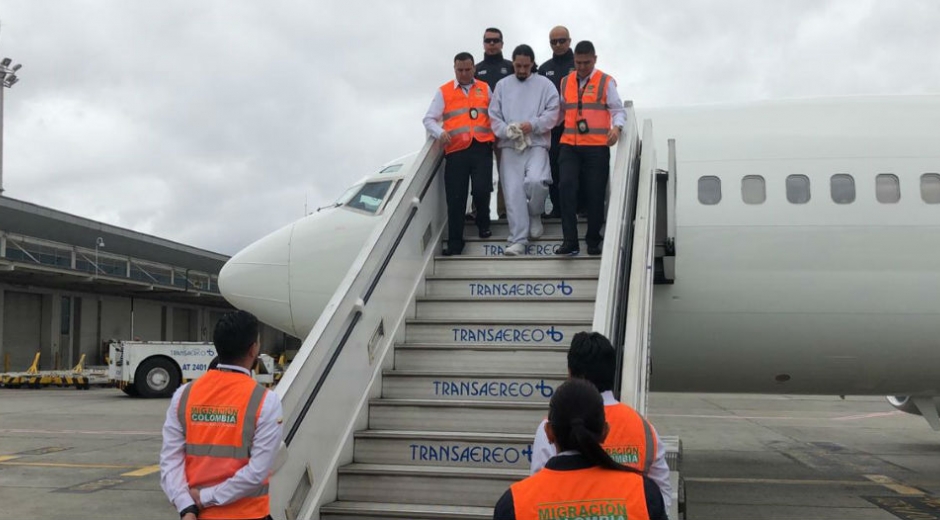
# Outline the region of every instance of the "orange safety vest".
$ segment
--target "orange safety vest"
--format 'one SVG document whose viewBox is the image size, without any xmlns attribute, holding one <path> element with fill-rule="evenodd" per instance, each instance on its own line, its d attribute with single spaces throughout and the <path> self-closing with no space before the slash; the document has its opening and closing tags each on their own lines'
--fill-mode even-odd
<svg viewBox="0 0 940 520">
<path fill-rule="evenodd" d="M 560 90 L 563 94 L 562 109 L 565 113 L 564 128 L 560 143 L 578 146 L 607 146 L 607 135 L 611 128 L 611 116 L 607 106 L 607 84 L 614 79 L 600 71 L 595 69 L 582 91 L 579 87 L 579 81 L 575 70 L 561 80 Z M 584 120 L 588 126 L 588 133 L 579 133 L 578 126 L 578 120 Z"/>
<path fill-rule="evenodd" d="M 657 451 L 656 438 L 650 423 L 631 407 L 622 403 L 605 406 L 605 416 L 610 428 L 608 435 L 602 446 L 612 458 L 619 463 L 639 470 L 646 474 L 653 464 Z"/>
<path fill-rule="evenodd" d="M 489 89 L 486 83 L 476 79 L 474 83 L 470 88 L 469 94 L 465 94 L 463 89 L 459 86 L 455 88 L 453 80 L 439 87 L 444 101 L 443 122 L 443 129 L 451 134 L 451 141 L 445 148 L 445 154 L 467 149 L 473 140 L 481 142 L 495 142 L 495 136 L 492 130 L 488 110 L 490 100 Z"/>
<path fill-rule="evenodd" d="M 529 520 L 587 518 L 604 518 L 612 520 L 650 520 L 646 502 L 643 477 L 637 473 L 593 467 L 584 469 L 561 471 L 546 468 L 510 487 L 513 499 L 516 520 Z"/>
<path fill-rule="evenodd" d="M 183 389 L 177 412 L 185 434 L 185 469 L 187 481 L 190 488 L 200 489 L 218 484 L 234 476 L 237 471 L 248 464 L 257 423 L 267 390 L 250 377 L 242 373 L 217 370 L 211 370 Z M 201 519 L 256 519 L 266 517 L 270 512 L 267 478 L 262 486 L 253 494 L 228 504 L 204 508 L 197 516 Z"/>
</svg>

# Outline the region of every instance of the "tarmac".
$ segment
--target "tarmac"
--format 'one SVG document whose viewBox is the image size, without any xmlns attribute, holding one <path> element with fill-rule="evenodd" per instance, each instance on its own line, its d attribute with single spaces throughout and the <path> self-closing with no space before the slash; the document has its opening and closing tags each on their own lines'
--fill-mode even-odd
<svg viewBox="0 0 940 520">
<path fill-rule="evenodd" d="M 688 520 L 787 519 L 919 520 L 940 519 L 940 477 L 940 432 L 933 432 L 922 418 L 897 412 L 879 397 L 784 396 L 652 393 L 649 418 L 663 435 L 679 435 L 684 447 L 682 466 L 687 502 Z M 168 401 L 129 398 L 117 389 L 95 388 L 84 390 L 49 388 L 40 390 L 0 389 L 0 520 L 24 519 L 179 518 L 160 490 L 158 464 L 160 432 Z"/>
</svg>

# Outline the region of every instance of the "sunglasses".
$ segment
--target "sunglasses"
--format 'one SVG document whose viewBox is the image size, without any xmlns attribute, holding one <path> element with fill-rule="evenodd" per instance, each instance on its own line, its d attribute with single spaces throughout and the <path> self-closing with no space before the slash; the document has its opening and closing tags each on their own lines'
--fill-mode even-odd
<svg viewBox="0 0 940 520">
<path fill-rule="evenodd" d="M 550 39 L 550 44 L 553 45 L 561 45 L 569 41 L 569 39 L 567 38 L 561 38 L 557 39 Z"/>
<path fill-rule="evenodd" d="M 498 44 L 502 42 L 502 40 L 498 38 L 485 38 L 483 43 L 490 44 Z"/>
</svg>

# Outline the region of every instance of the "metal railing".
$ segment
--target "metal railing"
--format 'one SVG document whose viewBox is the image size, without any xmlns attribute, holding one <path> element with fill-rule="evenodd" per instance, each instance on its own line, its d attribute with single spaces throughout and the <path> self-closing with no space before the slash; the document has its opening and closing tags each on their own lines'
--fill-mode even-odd
<svg viewBox="0 0 940 520">
<path fill-rule="evenodd" d="M 633 104 L 627 100 L 625 107 L 627 117 L 616 153 L 611 176 L 603 249 L 599 274 L 597 296 L 592 328 L 608 337 L 618 351 L 617 366 L 622 366 L 628 289 L 630 274 L 634 230 L 633 221 L 636 209 L 637 191 L 637 174 L 641 145 Z M 619 396 L 619 383 L 614 389 Z"/>
<path fill-rule="evenodd" d="M 657 204 L 656 187 L 657 162 L 651 120 L 644 120 L 642 139 L 643 146 L 637 176 L 637 194 L 628 288 L 625 300 L 623 354 L 620 370 L 620 393 L 622 401 L 630 404 L 642 414 L 646 414 L 649 382 L 650 339 L 652 316 L 652 301 L 653 297 Z"/>
<path fill-rule="evenodd" d="M 352 433 L 366 426 L 369 400 L 380 388 L 383 365 L 389 367 L 392 359 L 385 356 L 402 333 L 404 320 L 413 309 L 413 301 L 433 258 L 446 221 L 442 173 L 443 153 L 436 141 L 428 140 L 412 167 L 415 172 L 395 194 L 401 198 L 389 202 L 390 215 L 372 234 L 313 328 L 276 389 L 284 405 L 288 458 L 271 480 L 272 514 L 276 517 L 309 518 L 311 510 L 336 498 L 336 472 L 341 465 L 352 461 Z"/>
</svg>

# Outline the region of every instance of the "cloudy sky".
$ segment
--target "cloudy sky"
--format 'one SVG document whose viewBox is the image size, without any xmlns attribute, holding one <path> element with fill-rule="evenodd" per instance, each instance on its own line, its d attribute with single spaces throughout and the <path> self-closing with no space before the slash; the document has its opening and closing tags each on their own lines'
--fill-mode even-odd
<svg viewBox="0 0 940 520">
<path fill-rule="evenodd" d="M 548 30 L 556 24 L 568 25 L 575 40 L 591 39 L 598 50 L 598 66 L 618 79 L 621 96 L 645 107 L 819 96 L 940 92 L 940 3 L 936 0 L 754 1 L 480 1 L 469 3 L 410 0 L 406 1 L 106 0 L 0 0 L 0 53 L 24 64 L 18 85 L 5 92 L 4 195 L 227 254 L 304 215 L 305 197 L 310 208 L 331 202 L 351 184 L 389 160 L 418 149 L 425 139 L 420 121 L 436 87 L 453 76 L 452 56 L 463 49 L 481 58 L 483 28 L 492 25 L 504 30 L 507 55 L 519 42 L 533 45 L 539 62 L 549 57 Z"/>
</svg>

